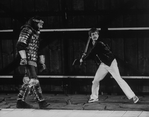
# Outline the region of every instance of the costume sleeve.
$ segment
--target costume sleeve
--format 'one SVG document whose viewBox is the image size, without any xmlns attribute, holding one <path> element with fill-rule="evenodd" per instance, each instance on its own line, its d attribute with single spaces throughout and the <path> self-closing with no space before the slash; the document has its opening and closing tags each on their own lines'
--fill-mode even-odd
<svg viewBox="0 0 149 117">
<path fill-rule="evenodd" d="M 30 37 L 32 33 L 32 30 L 27 27 L 26 27 L 21 30 L 17 44 L 17 49 L 18 51 L 22 50 L 26 50 L 27 44 L 28 44 L 28 40 Z"/>
</svg>

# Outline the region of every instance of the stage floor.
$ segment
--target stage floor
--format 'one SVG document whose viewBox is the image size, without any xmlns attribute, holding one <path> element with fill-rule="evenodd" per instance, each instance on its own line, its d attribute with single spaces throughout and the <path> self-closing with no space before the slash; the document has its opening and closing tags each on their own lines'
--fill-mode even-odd
<svg viewBox="0 0 149 117">
<path fill-rule="evenodd" d="M 149 117 L 149 112 L 145 111 L 110 111 L 94 110 L 46 110 L 24 109 L 2 109 L 0 112 L 0 117 Z"/>
<path fill-rule="evenodd" d="M 40 109 L 38 108 L 38 104 L 35 99 L 33 95 L 29 96 L 26 101 L 34 106 L 34 108 L 32 109 L 18 109 L 16 108 L 16 104 L 17 94 L 0 94 L 0 117 L 41 117 L 43 114 L 43 117 L 93 117 L 97 117 L 95 116 L 102 117 L 149 117 L 149 95 L 139 96 L 140 100 L 137 104 L 133 104 L 133 100 L 128 100 L 125 95 L 100 95 L 99 97 L 99 101 L 94 103 L 87 103 L 88 99 L 89 99 L 89 95 L 77 94 L 72 95 L 58 94 L 57 95 L 51 94 L 43 94 L 45 98 L 50 104 L 50 106 L 46 109 Z"/>
</svg>

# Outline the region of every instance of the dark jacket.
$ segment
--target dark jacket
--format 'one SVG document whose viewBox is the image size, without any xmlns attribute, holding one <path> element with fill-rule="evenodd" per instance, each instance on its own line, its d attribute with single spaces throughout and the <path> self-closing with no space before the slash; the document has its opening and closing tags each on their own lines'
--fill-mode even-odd
<svg viewBox="0 0 149 117">
<path fill-rule="evenodd" d="M 95 61 L 98 65 L 102 62 L 107 65 L 110 66 L 115 57 L 114 56 L 112 52 L 111 53 L 110 48 L 101 41 L 97 41 L 93 47 L 92 48 L 83 59 L 83 60 L 87 60 L 90 59 L 95 60 Z"/>
</svg>

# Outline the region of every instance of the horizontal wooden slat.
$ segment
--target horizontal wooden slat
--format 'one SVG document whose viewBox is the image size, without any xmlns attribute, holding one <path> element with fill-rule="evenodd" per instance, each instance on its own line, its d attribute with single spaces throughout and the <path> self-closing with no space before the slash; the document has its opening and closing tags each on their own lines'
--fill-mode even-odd
<svg viewBox="0 0 149 117">
<path fill-rule="evenodd" d="M 122 78 L 127 79 L 149 79 L 149 76 L 122 76 Z M 112 75 L 111 78 L 113 78 Z"/>
<path fill-rule="evenodd" d="M 0 78 L 9 78 L 7 79 L 12 78 L 14 77 L 11 75 L 1 75 Z"/>
<path fill-rule="evenodd" d="M 78 78 L 87 79 L 94 78 L 94 76 L 80 76 L 68 75 L 70 76 L 64 75 L 38 75 L 38 78 L 46 78 L 44 79 L 53 78 L 73 78 L 80 79 Z M 127 79 L 149 79 L 149 76 L 122 76 L 122 78 Z M 1 75 L 0 78 L 13 78 L 13 76 L 11 75 Z M 113 78 L 112 75 L 111 78 Z"/>
<path fill-rule="evenodd" d="M 41 29 L 41 32 L 61 32 L 66 31 L 64 32 L 75 31 L 89 31 L 90 28 L 69 28 L 67 29 Z M 121 27 L 119 28 L 108 28 L 109 31 L 122 31 L 135 30 L 133 31 L 138 30 L 149 30 L 149 27 Z M 7 32 L 5 33 L 9 32 L 13 32 L 13 29 L 9 29 L 5 30 L 0 30 L 0 33 Z M 101 30 L 101 28 L 96 28 L 99 30 Z"/>
</svg>

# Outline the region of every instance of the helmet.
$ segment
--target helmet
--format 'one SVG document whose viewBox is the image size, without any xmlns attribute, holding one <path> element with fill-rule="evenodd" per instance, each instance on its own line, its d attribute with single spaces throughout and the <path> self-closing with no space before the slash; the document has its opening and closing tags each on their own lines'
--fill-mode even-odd
<svg viewBox="0 0 149 117">
<path fill-rule="evenodd" d="M 44 21 L 42 20 L 40 19 L 42 18 L 37 17 L 33 17 L 29 19 L 27 23 L 29 25 L 35 30 L 38 31 L 39 30 L 38 23 L 42 23 L 43 25 Z"/>
<path fill-rule="evenodd" d="M 37 23 L 44 23 L 43 19 L 42 21 L 41 18 L 37 17 L 36 17 L 32 17 L 32 20 Z"/>
</svg>

